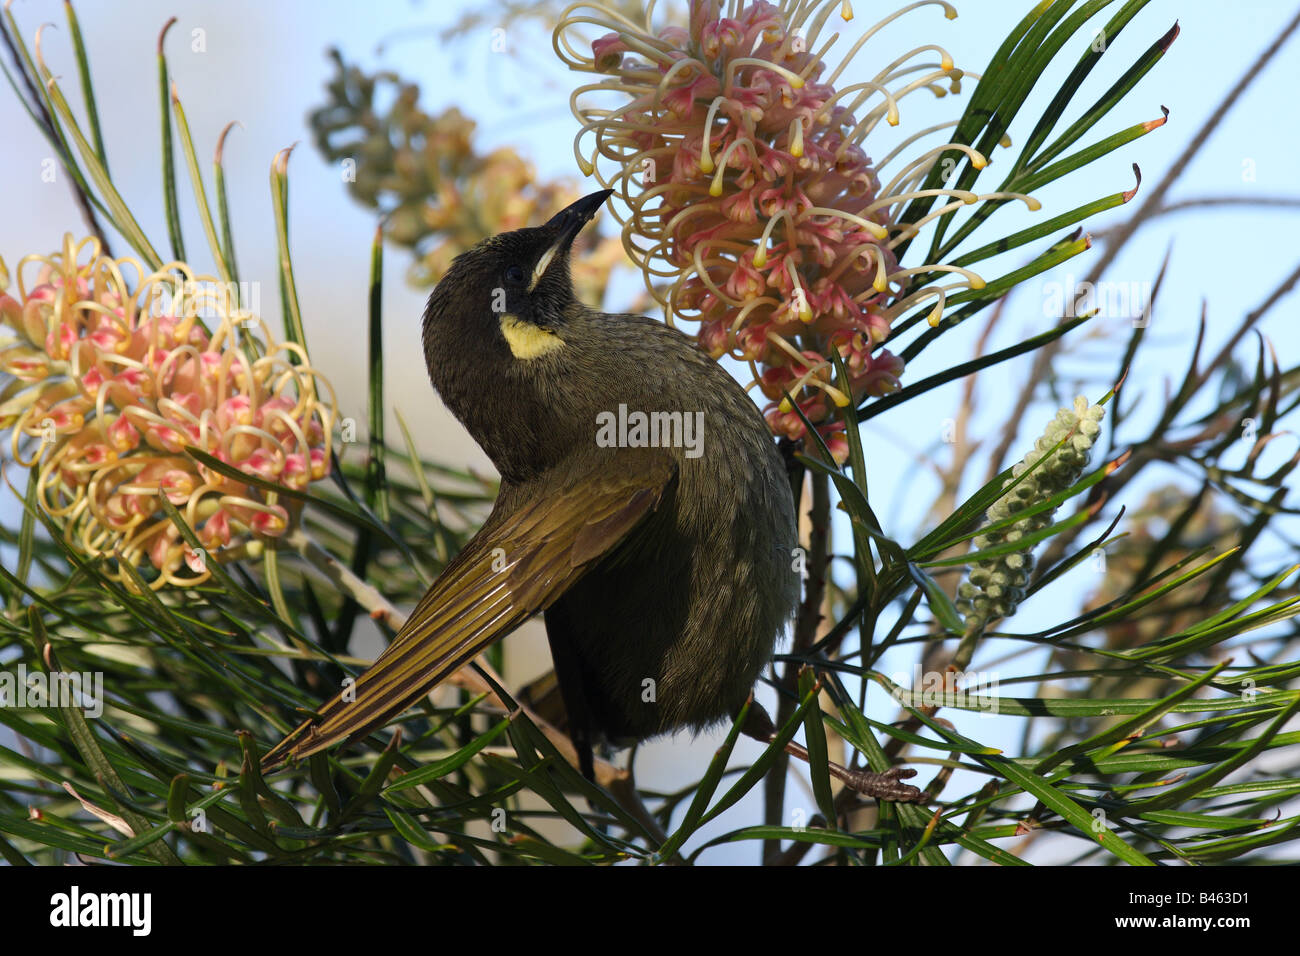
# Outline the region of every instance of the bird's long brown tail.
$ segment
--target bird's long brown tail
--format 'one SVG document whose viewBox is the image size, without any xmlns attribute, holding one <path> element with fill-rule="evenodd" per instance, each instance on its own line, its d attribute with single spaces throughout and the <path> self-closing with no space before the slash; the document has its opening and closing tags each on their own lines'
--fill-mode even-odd
<svg viewBox="0 0 1300 956">
<path fill-rule="evenodd" d="M 263 757 L 263 769 L 269 771 L 342 742 L 351 742 L 367 736 L 496 641 L 548 606 L 590 568 L 615 548 L 656 507 L 677 469 L 667 453 L 639 457 L 634 468 L 603 468 L 569 479 L 561 489 L 505 488 L 485 525 L 437 579 L 390 645 L 367 671 L 321 707 L 316 717 L 304 722 Z"/>
</svg>

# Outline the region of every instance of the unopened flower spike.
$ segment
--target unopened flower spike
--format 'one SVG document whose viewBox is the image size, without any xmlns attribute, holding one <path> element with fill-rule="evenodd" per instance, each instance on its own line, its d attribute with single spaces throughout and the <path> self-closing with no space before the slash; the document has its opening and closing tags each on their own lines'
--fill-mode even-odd
<svg viewBox="0 0 1300 956">
<path fill-rule="evenodd" d="M 1061 408 L 1028 454 L 1014 466 L 1008 485 L 1025 476 L 990 506 L 986 514 L 986 525 L 1005 520 L 1036 505 L 1073 486 L 1080 478 L 1089 462 L 1105 411 L 1100 405 L 1090 405 L 1085 396 L 1077 396 L 1071 409 Z M 971 567 L 967 580 L 959 586 L 957 608 L 964 615 L 968 634 L 996 619 L 1012 616 L 1024 597 L 1033 565 L 1032 545 L 1016 552 L 983 559 Z M 1027 516 L 999 530 L 978 535 L 971 541 L 975 551 L 1021 540 L 1049 525 L 1056 510 L 1052 508 Z M 1050 452 L 1050 456 L 1030 473 L 1030 469 Z"/>
</svg>

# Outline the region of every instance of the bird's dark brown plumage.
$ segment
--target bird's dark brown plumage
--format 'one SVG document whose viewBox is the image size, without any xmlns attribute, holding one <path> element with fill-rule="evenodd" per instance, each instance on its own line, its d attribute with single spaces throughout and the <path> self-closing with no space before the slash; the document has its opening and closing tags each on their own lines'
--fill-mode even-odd
<svg viewBox="0 0 1300 956">
<path fill-rule="evenodd" d="M 734 379 L 682 334 L 648 317 L 600 313 L 575 301 L 568 270 L 568 243 L 605 197 L 597 193 L 541 227 L 496 236 L 459 257 L 430 297 L 424 320 L 424 349 L 430 376 L 441 398 L 489 455 L 502 476 L 501 492 L 488 522 L 440 576 L 390 646 L 356 682 L 351 703 L 338 696 L 266 756 L 267 767 L 365 736 L 533 614 L 544 611 L 571 731 L 581 750 L 594 740 L 636 741 L 683 728 L 698 729 L 733 715 L 744 702 L 793 611 L 798 591 L 794 507 L 782 462 L 760 412 Z M 605 447 L 597 441 L 599 416 L 622 407 L 629 411 L 697 416 L 703 425 L 698 447 Z M 547 263 L 528 290 L 539 260 Z"/>
</svg>

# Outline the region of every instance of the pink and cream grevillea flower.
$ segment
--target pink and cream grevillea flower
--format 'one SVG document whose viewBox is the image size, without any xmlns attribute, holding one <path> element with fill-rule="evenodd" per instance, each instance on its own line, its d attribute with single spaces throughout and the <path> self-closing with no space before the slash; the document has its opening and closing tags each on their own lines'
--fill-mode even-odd
<svg viewBox="0 0 1300 956">
<path fill-rule="evenodd" d="M 298 490 L 328 474 L 334 409 L 332 391 L 296 344 L 275 342 L 262 320 L 238 309 L 225 286 L 176 262 L 148 274 L 137 260 L 104 257 L 95 238 L 76 243 L 68 235 L 60 254 L 24 257 L 17 270 L 16 297 L 0 292 L 0 314 L 7 336 L 0 338 L 0 372 L 10 377 L 0 392 L 0 429 L 11 429 L 9 448 L 16 463 L 31 469 L 39 507 L 63 524 L 66 541 L 87 555 L 116 557 L 118 580 L 130 582 L 120 564 L 151 565 L 158 572 L 149 585 L 194 584 L 210 576 L 207 561 L 258 550 L 263 540 L 283 535 L 296 517 L 290 503 L 197 463 L 185 450 L 195 447 L 235 468 Z M 184 517 L 202 542 L 201 552 L 185 543 L 161 503 L 164 496 Z"/>
<path fill-rule="evenodd" d="M 837 0 L 727 0 L 690 0 L 687 25 L 653 26 L 654 2 L 639 23 L 610 6 L 588 1 L 568 7 L 555 34 L 555 50 L 571 68 L 603 77 L 576 90 L 571 103 L 584 128 L 574 143 L 579 167 L 618 192 L 631 215 L 622 218 L 624 244 L 671 323 L 698 322 L 697 341 L 715 358 L 729 355 L 748 364 L 756 386 L 770 402 L 764 411 L 774 433 L 796 439 L 804 433 L 803 422 L 783 396 L 793 396 L 842 462 L 848 448 L 832 409 L 850 400 L 834 383 L 831 349 L 842 357 L 854 396 L 882 395 L 899 388 L 903 362 L 883 346 L 896 317 L 926 307 L 931 326 L 940 323 L 947 298 L 958 290 L 983 288 L 984 279 L 969 270 L 940 263 L 901 269 L 895 251 L 932 220 L 962 205 L 989 199 L 1019 198 L 1035 210 L 1038 202 L 1024 195 L 919 188 L 935 163 L 952 156 L 982 169 L 987 158 L 966 145 L 946 143 L 903 162 L 907 147 L 955 122 L 919 131 L 876 164 L 863 147 L 878 123 L 899 124 L 901 100 L 915 91 L 958 92 L 963 73 L 941 47 L 928 44 L 896 58 L 876 57 L 881 67 L 872 78 L 850 83 L 843 73 L 880 29 L 913 7 L 938 6 L 952 20 L 957 12 L 943 0 L 912 3 L 859 35 L 834 69 L 826 57 L 841 34 L 826 35 L 831 17 L 852 20 L 851 4 Z M 914 223 L 898 223 L 906 202 L 940 196 L 947 202 Z M 917 289 L 908 280 L 920 274 L 945 278 Z M 603 97 L 611 108 L 587 105 L 592 96 Z M 882 169 L 899 166 L 882 187 Z"/>
</svg>

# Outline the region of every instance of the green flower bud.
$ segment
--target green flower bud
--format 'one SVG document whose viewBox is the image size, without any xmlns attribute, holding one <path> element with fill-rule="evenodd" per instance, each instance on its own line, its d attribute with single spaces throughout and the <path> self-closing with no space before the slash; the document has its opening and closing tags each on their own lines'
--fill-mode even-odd
<svg viewBox="0 0 1300 956">
<path fill-rule="evenodd" d="M 1105 412 L 1101 406 L 1089 404 L 1085 397 L 1078 396 L 1072 409 L 1060 409 L 1032 450 L 1013 469 L 1009 483 L 1018 479 L 1056 446 L 1060 445 L 1041 465 L 991 505 L 986 513 L 986 526 L 1031 508 L 1076 483 L 1086 467 Z M 967 627 L 983 627 L 993 620 L 1011 616 L 1024 596 L 1033 566 L 1032 547 L 1021 551 L 982 560 L 971 567 L 967 579 L 957 590 L 957 607 L 965 616 Z M 1050 525 L 1055 511 L 1054 507 L 1025 517 L 1003 529 L 975 536 L 972 543 L 975 550 L 982 550 L 1003 543 L 1014 543 Z"/>
</svg>

